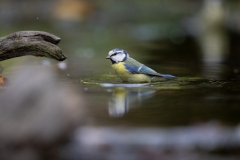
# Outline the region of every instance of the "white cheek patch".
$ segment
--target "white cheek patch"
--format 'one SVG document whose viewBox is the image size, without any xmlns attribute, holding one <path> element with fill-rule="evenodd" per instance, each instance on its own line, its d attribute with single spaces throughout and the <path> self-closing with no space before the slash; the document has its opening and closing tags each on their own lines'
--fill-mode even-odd
<svg viewBox="0 0 240 160">
<path fill-rule="evenodd" d="M 118 54 L 114 56 L 112 56 L 112 59 L 116 62 L 120 62 L 124 60 L 125 56 L 124 54 Z"/>
</svg>

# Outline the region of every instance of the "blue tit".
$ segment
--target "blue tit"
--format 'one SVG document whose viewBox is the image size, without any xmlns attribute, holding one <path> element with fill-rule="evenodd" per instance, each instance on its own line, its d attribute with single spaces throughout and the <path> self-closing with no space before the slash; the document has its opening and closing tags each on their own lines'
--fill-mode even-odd
<svg viewBox="0 0 240 160">
<path fill-rule="evenodd" d="M 106 58 L 106 59 L 110 59 L 112 63 L 112 67 L 120 78 L 121 78 L 123 82 L 138 83 L 150 83 L 153 77 L 160 77 L 168 79 L 173 79 L 177 77 L 167 74 L 162 74 L 158 73 L 152 69 L 137 61 L 130 57 L 128 53 L 124 50 L 117 48 L 115 48 L 109 52 L 107 57 Z"/>
</svg>

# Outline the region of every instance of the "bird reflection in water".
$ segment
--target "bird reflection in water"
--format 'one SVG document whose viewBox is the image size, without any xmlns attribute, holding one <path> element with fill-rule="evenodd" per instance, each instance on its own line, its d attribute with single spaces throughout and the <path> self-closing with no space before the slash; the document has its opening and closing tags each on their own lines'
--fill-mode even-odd
<svg viewBox="0 0 240 160">
<path fill-rule="evenodd" d="M 131 88 L 119 87 L 115 87 L 112 95 L 109 101 L 108 109 L 109 111 L 109 115 L 112 117 L 121 117 L 128 112 L 129 108 L 132 108 L 140 106 L 140 105 L 143 101 L 144 100 L 153 96 L 156 91 L 154 90 L 139 88 Z"/>
</svg>

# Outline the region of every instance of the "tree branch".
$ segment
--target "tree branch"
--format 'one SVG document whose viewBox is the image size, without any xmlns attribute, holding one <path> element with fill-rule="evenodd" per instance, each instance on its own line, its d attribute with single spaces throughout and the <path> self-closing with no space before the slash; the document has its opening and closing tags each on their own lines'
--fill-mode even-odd
<svg viewBox="0 0 240 160">
<path fill-rule="evenodd" d="M 60 41 L 61 39 L 58 37 L 49 33 L 40 31 L 19 31 L 21 32 L 16 32 L 4 37 L 0 38 L 0 61 L 22 56 L 29 55 L 41 57 L 46 57 L 58 60 L 59 61 L 65 60 L 67 58 L 62 52 L 60 48 L 56 46 Z"/>
</svg>

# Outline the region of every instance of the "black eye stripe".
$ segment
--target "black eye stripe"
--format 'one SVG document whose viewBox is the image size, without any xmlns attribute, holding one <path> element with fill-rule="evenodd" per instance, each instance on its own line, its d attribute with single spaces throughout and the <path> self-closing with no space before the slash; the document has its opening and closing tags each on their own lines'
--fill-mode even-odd
<svg viewBox="0 0 240 160">
<path fill-rule="evenodd" d="M 115 53 L 110 56 L 111 57 L 117 55 L 117 53 Z"/>
</svg>

